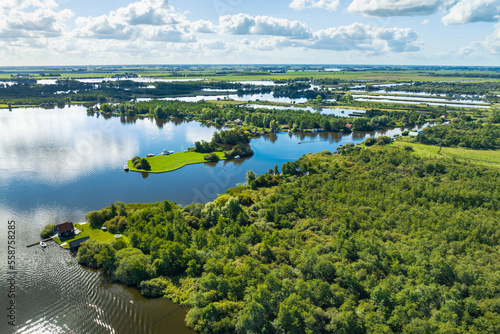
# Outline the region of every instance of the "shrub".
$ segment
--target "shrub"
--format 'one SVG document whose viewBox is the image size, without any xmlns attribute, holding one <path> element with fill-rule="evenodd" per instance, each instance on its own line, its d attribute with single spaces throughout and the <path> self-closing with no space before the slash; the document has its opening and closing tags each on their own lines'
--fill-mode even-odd
<svg viewBox="0 0 500 334">
<path fill-rule="evenodd" d="M 146 170 L 150 170 L 151 168 L 151 167 L 147 159 L 145 158 L 141 158 L 139 159 L 133 160 L 133 164 L 134 168 L 139 169 Z"/>
<path fill-rule="evenodd" d="M 99 228 L 105 223 L 106 219 L 105 215 L 103 214 L 102 210 L 100 211 L 92 211 L 86 214 L 86 216 L 85 216 L 91 227 L 95 228 Z"/>
<path fill-rule="evenodd" d="M 382 136 L 378 138 L 377 137 L 376 143 L 377 141 L 377 145 L 381 145 L 381 146 L 389 144 L 392 141 L 390 137 L 386 136 Z"/>
<path fill-rule="evenodd" d="M 413 148 L 411 146 L 407 145 L 405 145 L 404 148 L 404 150 L 409 151 L 413 151 Z"/>
<path fill-rule="evenodd" d="M 45 239 L 50 237 L 53 235 L 56 228 L 56 226 L 52 224 L 47 224 L 40 233 L 40 236 Z"/>
<path fill-rule="evenodd" d="M 164 295 L 164 290 L 168 287 L 169 283 L 167 280 L 161 277 L 160 277 L 149 280 L 141 282 L 140 285 L 140 292 L 143 296 L 150 297 L 160 297 Z"/>
<path fill-rule="evenodd" d="M 365 146 L 369 147 L 370 146 L 374 145 L 377 141 L 377 139 L 372 137 L 367 138 L 364 142 Z"/>
<path fill-rule="evenodd" d="M 220 160 L 219 156 L 215 153 L 211 153 L 209 154 L 204 156 L 204 159 L 208 161 L 215 162 Z"/>
</svg>

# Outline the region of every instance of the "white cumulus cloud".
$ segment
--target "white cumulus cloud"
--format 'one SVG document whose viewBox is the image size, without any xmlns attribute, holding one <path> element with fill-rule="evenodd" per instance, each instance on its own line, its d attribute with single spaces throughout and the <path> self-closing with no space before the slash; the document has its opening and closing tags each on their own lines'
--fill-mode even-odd
<svg viewBox="0 0 500 334">
<path fill-rule="evenodd" d="M 257 35 L 280 36 L 288 37 L 296 39 L 307 39 L 313 35 L 307 25 L 298 21 L 292 21 L 285 19 L 266 16 L 258 16 L 254 17 L 244 14 L 238 14 L 236 15 L 228 15 L 219 18 L 219 27 L 221 32 L 225 34 L 240 35 Z"/>
<path fill-rule="evenodd" d="M 329 11 L 333 11 L 337 9 L 341 1 L 337 0 L 294 0 L 290 3 L 289 7 L 294 9 L 297 10 L 302 10 L 310 8 L 318 8 L 325 9 Z"/>
<path fill-rule="evenodd" d="M 452 6 L 448 14 L 442 18 L 442 22 L 447 25 L 456 24 L 460 24 L 476 22 L 496 22 L 500 16 L 500 0 L 461 0 Z"/>
<path fill-rule="evenodd" d="M 465 55 L 463 56 L 474 55 L 484 55 L 484 53 L 489 54 L 495 56 L 500 55 L 500 23 L 495 24 L 495 29 L 493 33 L 485 38 L 485 40 L 481 41 L 476 41 L 467 46 L 460 49 L 459 51 L 459 55 Z"/>
<path fill-rule="evenodd" d="M 65 32 L 65 22 L 73 16 L 73 12 L 69 10 L 57 10 L 58 6 L 53 0 L 30 0 L 26 1 L 14 0 L 3 0 L 0 4 L 0 38 L 4 40 L 16 40 L 20 38 L 34 39 L 45 38 L 52 38 L 60 36 Z"/>
<path fill-rule="evenodd" d="M 353 0 L 348 8 L 349 12 L 362 14 L 366 16 L 379 16 L 383 17 L 400 16 L 409 16 L 428 15 L 433 14 L 439 11 L 442 11 L 447 14 L 442 18 L 442 22 L 447 25 L 456 24 L 461 24 L 477 22 L 494 22 L 498 20 L 500 16 L 500 0 Z"/>
<path fill-rule="evenodd" d="M 355 23 L 348 26 L 344 26 L 326 29 L 315 32 L 311 43 L 308 47 L 316 49 L 324 49 L 340 51 L 353 50 L 362 50 L 376 54 L 388 52 L 403 52 L 418 51 L 420 48 L 418 44 L 418 35 L 412 29 L 375 27 L 360 23 Z"/>
<path fill-rule="evenodd" d="M 381 16 L 385 17 L 394 16 L 407 16 L 426 15 L 434 13 L 440 9 L 447 0 L 353 0 L 348 8 L 348 12 L 359 13 L 370 16 Z"/>
<path fill-rule="evenodd" d="M 171 42 L 189 42 L 195 40 L 194 35 L 189 32 L 191 23 L 182 15 L 176 12 L 172 6 L 168 5 L 168 1 L 164 0 L 142 0 L 137 2 L 132 3 L 125 7 L 119 8 L 115 11 L 111 11 L 108 15 L 103 15 L 96 17 L 79 17 L 76 21 L 78 27 L 74 33 L 77 37 L 93 39 L 134 40 L 160 41 Z M 206 24 L 204 28 L 208 28 Z"/>
</svg>

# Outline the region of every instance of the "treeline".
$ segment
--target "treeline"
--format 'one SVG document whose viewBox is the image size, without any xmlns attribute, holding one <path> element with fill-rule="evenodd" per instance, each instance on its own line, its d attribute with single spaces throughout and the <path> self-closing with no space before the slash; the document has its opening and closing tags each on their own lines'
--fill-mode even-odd
<svg viewBox="0 0 500 334">
<path fill-rule="evenodd" d="M 446 94 L 452 97 L 460 98 L 462 94 L 478 96 L 489 96 L 494 95 L 493 92 L 500 90 L 500 82 L 496 81 L 486 82 L 434 82 L 430 81 L 428 82 L 416 82 L 412 84 L 390 87 L 385 87 L 385 90 L 389 92 L 394 90 L 398 91 L 417 92 L 423 92 L 431 94 Z"/>
<path fill-rule="evenodd" d="M 194 203 L 183 208 L 166 201 L 154 204 L 116 205 L 87 215 L 87 220 L 95 227 L 106 225 L 130 237 L 130 246 L 92 242 L 84 243 L 78 253 L 79 262 L 94 267 L 104 268 L 114 279 L 126 284 L 138 286 L 144 295 L 163 296 L 192 307 L 185 320 L 190 327 L 203 333 L 500 333 L 500 286 L 497 281 L 500 270 L 500 191 L 497 185 L 500 171 L 451 160 L 419 158 L 405 150 L 375 146 L 341 155 L 323 153 L 305 156 L 296 162 L 257 177 L 250 172 L 246 178 L 253 187 L 239 186 L 207 204 Z"/>
<path fill-rule="evenodd" d="M 420 143 L 447 147 L 463 147 L 475 149 L 500 149 L 500 126 L 479 122 L 474 122 L 454 121 L 448 124 L 425 128 L 422 133 L 417 136 L 415 140 Z"/>
<path fill-rule="evenodd" d="M 191 103 L 176 101 L 150 101 L 133 103 L 129 102 L 118 105 L 119 112 L 125 115 L 135 116 L 141 114 L 152 114 L 161 119 L 170 118 L 181 118 L 194 119 L 204 123 L 209 122 L 221 125 L 232 124 L 237 120 L 241 121 L 243 125 L 274 130 L 278 130 L 286 126 L 293 131 L 322 128 L 326 131 L 341 132 L 349 132 L 353 130 L 368 131 L 381 127 L 412 126 L 425 123 L 427 117 L 432 119 L 437 118 L 441 115 L 441 111 L 437 110 L 432 113 L 424 114 L 418 112 L 394 111 L 386 111 L 375 109 L 367 110 L 364 117 L 339 117 L 306 110 L 289 109 L 285 110 L 280 109 L 255 108 L 238 105 L 217 105 L 205 102 Z"/>
</svg>

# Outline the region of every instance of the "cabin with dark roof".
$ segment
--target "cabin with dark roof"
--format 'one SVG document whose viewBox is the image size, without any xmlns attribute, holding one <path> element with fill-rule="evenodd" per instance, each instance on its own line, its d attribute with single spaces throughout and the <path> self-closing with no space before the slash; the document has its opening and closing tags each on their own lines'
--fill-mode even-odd
<svg viewBox="0 0 500 334">
<path fill-rule="evenodd" d="M 72 251 L 74 251 L 78 249 L 82 243 L 90 239 L 90 238 L 91 237 L 88 236 L 69 242 L 69 246 Z"/>
<path fill-rule="evenodd" d="M 63 238 L 70 237 L 75 235 L 75 228 L 72 222 L 67 222 L 56 225 L 56 228 L 59 238 Z"/>
</svg>

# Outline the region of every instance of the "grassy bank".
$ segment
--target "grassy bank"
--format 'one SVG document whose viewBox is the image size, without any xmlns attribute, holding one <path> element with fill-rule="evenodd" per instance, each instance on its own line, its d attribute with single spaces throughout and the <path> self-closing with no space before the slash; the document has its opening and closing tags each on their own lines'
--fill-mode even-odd
<svg viewBox="0 0 500 334">
<path fill-rule="evenodd" d="M 69 250 L 69 244 L 70 242 L 84 238 L 88 236 L 93 240 L 96 240 L 100 242 L 111 242 L 116 240 L 115 234 L 100 229 L 96 229 L 92 228 L 89 224 L 75 224 L 75 227 L 81 231 L 80 234 L 72 238 L 68 238 L 60 239 L 57 237 L 53 238 L 54 241 L 60 245 L 66 243 L 62 247 Z M 123 235 L 120 237 L 128 243 L 129 241 L 126 236 Z"/>
<path fill-rule="evenodd" d="M 131 171 L 142 172 L 158 173 L 162 173 L 176 170 L 181 168 L 187 165 L 208 162 L 203 158 L 207 153 L 187 152 L 180 153 L 175 153 L 170 155 L 160 156 L 151 157 L 146 159 L 151 166 L 151 170 L 142 170 L 134 168 L 131 160 L 128 161 L 127 165 Z M 226 159 L 223 152 L 214 152 L 219 156 L 220 160 Z"/>
<path fill-rule="evenodd" d="M 500 151 L 490 150 L 477 150 L 462 148 L 441 147 L 414 143 L 410 143 L 403 141 L 397 141 L 392 144 L 400 147 L 411 146 L 416 154 L 422 157 L 429 158 L 441 157 L 450 158 L 463 159 L 471 162 L 493 167 L 500 168 Z"/>
</svg>

